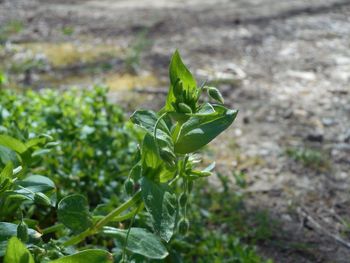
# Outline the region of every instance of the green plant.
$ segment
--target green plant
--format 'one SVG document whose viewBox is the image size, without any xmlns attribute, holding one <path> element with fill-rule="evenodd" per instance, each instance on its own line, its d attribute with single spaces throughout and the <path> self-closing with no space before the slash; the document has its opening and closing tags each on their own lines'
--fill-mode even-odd
<svg viewBox="0 0 350 263">
<path fill-rule="evenodd" d="M 286 154 L 293 159 L 298 162 L 300 162 L 307 167 L 309 167 L 318 170 L 327 169 L 329 168 L 329 164 L 322 153 L 319 151 L 313 149 L 305 148 L 290 148 L 286 150 Z"/>
<path fill-rule="evenodd" d="M 30 139 L 25 143 L 6 135 L 0 135 L 0 167 L 2 167 L 0 175 L 0 257 L 4 256 L 6 248 L 10 252 L 6 253 L 5 262 L 20 262 L 18 261 L 11 261 L 15 257 L 13 249 L 11 249 L 11 242 L 6 246 L 8 238 L 16 236 L 28 244 L 33 245 L 39 243 L 41 234 L 32 228 L 28 228 L 27 223 L 33 226 L 37 220 L 32 220 L 28 221 L 22 218 L 22 212 L 24 212 L 29 216 L 33 216 L 34 211 L 30 209 L 36 206 L 45 211 L 49 207 L 53 205 L 56 199 L 56 188 L 53 182 L 49 178 L 36 174 L 27 174 L 33 164 L 38 162 L 40 158 L 40 154 L 43 150 L 50 151 L 54 144 L 51 137 L 43 134 L 41 136 Z M 11 239 L 15 244 L 20 242 L 19 240 Z M 11 222 L 4 222 L 4 220 L 9 221 Z M 17 220 L 20 216 L 20 221 Z"/>
<path fill-rule="evenodd" d="M 123 114 L 120 108 L 107 102 L 107 89 L 102 87 L 95 87 L 94 89 L 81 91 L 74 89 L 64 92 L 53 90 L 44 90 L 39 93 L 29 90 L 22 94 L 17 94 L 8 90 L 0 90 L 0 131 L 24 141 L 43 132 L 52 136 L 57 143 L 56 152 L 45 152 L 40 167 L 35 167 L 38 172 L 43 174 L 55 181 L 60 190 L 59 195 L 63 196 L 72 193 L 81 193 L 89 197 L 89 204 L 94 207 L 98 204 L 105 203 L 112 205 L 118 203 L 123 196 L 121 192 L 124 179 L 132 165 L 137 146 L 137 131 L 131 128 L 129 124 L 125 124 Z"/>
<path fill-rule="evenodd" d="M 23 28 L 23 24 L 21 21 L 13 20 L 8 22 L 5 25 L 0 27 L 0 44 L 4 44 L 8 39 L 10 36 L 19 33 Z"/>
<path fill-rule="evenodd" d="M 8 82 L 6 74 L 4 72 L 0 71 L 0 88 L 4 87 L 7 83 Z"/>
<path fill-rule="evenodd" d="M 106 199 L 115 197 L 109 195 L 94 202 L 88 201 L 85 195 L 91 198 L 98 192 L 96 185 L 88 186 L 99 179 L 94 178 L 86 183 L 72 184 L 69 176 L 61 178 L 62 174 L 56 175 L 48 171 L 52 165 L 58 173 L 61 163 L 60 158 L 50 152 L 65 150 L 61 160 L 72 162 L 82 154 L 84 159 L 89 159 L 85 154 L 90 150 L 78 146 L 85 140 L 100 147 L 98 142 L 102 137 L 89 137 L 99 132 L 95 126 L 114 136 L 120 134 L 112 132 L 114 128 L 105 123 L 99 126 L 94 122 L 105 118 L 113 123 L 108 112 L 113 111 L 102 101 L 88 103 L 89 107 L 77 114 L 69 104 L 68 110 L 51 104 L 57 102 L 53 97 L 43 106 L 49 108 L 49 113 L 44 121 L 37 117 L 35 126 L 24 116 L 20 106 L 14 112 L 18 119 L 18 124 L 9 121 L 9 115 L 1 122 L 2 130 L 9 134 L 18 134 L 19 140 L 4 134 L 0 139 L 3 168 L 0 178 L 6 180 L 6 188 L 3 192 L 8 197 L 9 192 L 17 197 L 18 193 L 29 197 L 4 215 L 0 227 L 0 247 L 5 255 L 4 262 L 20 262 L 24 258 L 28 262 L 85 262 L 88 258 L 90 262 L 112 262 L 112 256 L 107 250 L 91 249 L 91 247 L 107 247 L 112 251 L 116 262 L 149 262 L 166 258 L 176 263 L 176 241 L 187 237 L 186 232 L 191 231 L 191 214 L 192 198 L 197 179 L 211 175 L 214 163 L 203 169 L 198 168 L 200 158 L 195 153 L 226 129 L 235 119 L 237 111 L 228 109 L 222 103 L 222 97 L 210 87 L 199 87 L 176 51 L 172 58 L 170 66 L 170 87 L 165 107 L 156 113 L 148 110 L 138 110 L 130 118 L 136 128 L 128 128 L 128 132 L 141 139 L 141 144 L 132 161 L 133 165 L 125 183 L 125 191 L 130 197 L 125 200 L 121 196 L 114 201 L 102 202 Z M 231 261 L 234 262 L 259 262 L 255 252 L 240 245 L 237 240 L 228 236 L 233 257 L 245 257 L 246 261 Z M 49 135 L 39 137 L 29 132 L 24 132 L 26 127 L 45 127 L 43 122 L 51 123 Z M 199 98 L 204 89 L 219 103 L 200 103 Z M 89 167 L 84 171 L 93 174 L 95 165 L 101 170 L 103 163 L 83 164 Z M 107 155 L 109 147 L 102 153 L 105 164 L 113 155 Z M 48 177 L 41 176 L 35 181 L 32 176 L 45 173 L 57 184 L 56 187 Z M 117 183 L 110 185 L 111 192 L 120 190 Z M 4 108 L 9 108 L 17 99 L 13 97 Z M 26 239 L 24 222 L 28 225 L 28 239 Z M 45 222 L 39 220 L 43 215 L 51 221 Z M 24 167 L 19 176 L 16 172 L 19 166 Z M 85 123 L 92 119 L 93 124 L 87 128 Z M 58 134 L 59 144 L 51 139 Z M 103 145 L 110 145 L 114 143 L 108 140 Z M 104 184 L 110 183 L 110 179 L 104 180 Z M 74 171 L 75 166 L 68 166 Z M 16 238 L 9 238 L 17 235 L 20 240 Z M 93 155 L 96 159 L 101 155 Z M 22 182 L 19 186 L 15 182 Z M 85 114 L 86 119 L 81 121 Z M 0 196 L 1 203 L 4 197 Z M 25 112 L 30 115 L 35 113 Z M 76 133 L 80 136 L 77 140 Z M 12 97 L 8 94 L 7 99 Z"/>
<path fill-rule="evenodd" d="M 67 36 L 71 36 L 74 32 L 74 27 L 70 26 L 64 26 L 62 29 L 62 33 Z"/>
</svg>

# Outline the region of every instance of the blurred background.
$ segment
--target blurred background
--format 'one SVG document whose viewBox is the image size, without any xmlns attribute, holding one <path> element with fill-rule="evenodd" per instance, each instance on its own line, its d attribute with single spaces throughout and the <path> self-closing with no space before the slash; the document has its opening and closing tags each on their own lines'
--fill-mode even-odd
<svg viewBox="0 0 350 263">
<path fill-rule="evenodd" d="M 218 87 L 224 95 L 227 104 L 240 110 L 237 121 L 230 130 L 218 138 L 206 151 L 207 159 L 217 159 L 218 172 L 234 183 L 231 191 L 235 191 L 244 178 L 244 199 L 248 210 L 266 211 L 259 219 L 267 221 L 260 240 L 257 244 L 260 253 L 279 262 L 348 262 L 350 245 L 343 244 L 350 239 L 349 191 L 350 181 L 350 1 L 332 0 L 200 0 L 90 0 L 0 0 L 0 85 L 21 92 L 25 90 L 49 88 L 62 91 L 74 87 L 88 89 L 95 85 L 109 86 L 109 100 L 120 106 L 129 114 L 139 107 L 162 108 L 168 85 L 168 65 L 171 54 L 178 49 L 190 69 L 201 82 L 206 81 Z M 216 185 L 218 180 L 214 178 L 210 183 Z"/>
</svg>

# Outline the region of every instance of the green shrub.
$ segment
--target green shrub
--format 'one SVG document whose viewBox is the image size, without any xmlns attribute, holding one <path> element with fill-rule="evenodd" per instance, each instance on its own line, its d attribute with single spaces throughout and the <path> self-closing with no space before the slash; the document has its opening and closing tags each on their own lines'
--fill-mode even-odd
<svg viewBox="0 0 350 263">
<path fill-rule="evenodd" d="M 27 140 L 42 133 L 52 136 L 58 143 L 54 152 L 43 152 L 43 161 L 40 167 L 35 167 L 38 172 L 53 179 L 61 190 L 62 195 L 79 192 L 89 196 L 90 204 L 95 205 L 101 203 L 103 199 L 117 198 L 121 191 L 120 187 L 131 166 L 137 145 L 133 130 L 125 125 L 123 113 L 120 108 L 107 102 L 107 89 L 99 87 L 92 90 L 77 91 L 73 90 L 63 92 L 51 90 L 44 90 L 39 93 L 32 91 L 27 91 L 23 94 L 19 94 L 6 90 L 0 90 L 0 113 L 0 128 L 2 132 L 12 135 L 23 141 Z"/>
</svg>

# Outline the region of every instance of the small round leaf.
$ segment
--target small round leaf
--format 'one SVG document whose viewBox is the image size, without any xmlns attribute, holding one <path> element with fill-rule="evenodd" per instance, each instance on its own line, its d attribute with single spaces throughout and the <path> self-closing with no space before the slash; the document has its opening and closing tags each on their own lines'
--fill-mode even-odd
<svg viewBox="0 0 350 263">
<path fill-rule="evenodd" d="M 92 217 L 89 211 L 88 202 L 84 196 L 78 194 L 74 194 L 66 197 L 62 199 L 58 205 L 58 220 L 64 224 L 68 228 L 74 232 L 81 232 L 89 228 L 92 224 Z"/>
</svg>

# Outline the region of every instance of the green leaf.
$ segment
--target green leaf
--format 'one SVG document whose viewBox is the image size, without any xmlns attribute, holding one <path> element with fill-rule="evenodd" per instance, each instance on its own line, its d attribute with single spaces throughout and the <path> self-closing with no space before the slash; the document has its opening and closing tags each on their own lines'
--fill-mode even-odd
<svg viewBox="0 0 350 263">
<path fill-rule="evenodd" d="M 52 205 L 51 202 L 50 198 L 46 195 L 40 192 L 36 192 L 38 193 L 35 193 L 33 199 L 34 199 L 34 203 L 37 205 L 46 206 L 50 206 Z"/>
<path fill-rule="evenodd" d="M 142 174 L 142 167 L 140 163 L 136 163 L 138 164 L 135 164 L 132 168 L 129 173 L 129 177 L 133 179 L 135 180 L 133 181 L 137 181 L 141 178 Z"/>
<path fill-rule="evenodd" d="M 12 179 L 13 173 L 13 165 L 10 161 L 9 164 L 8 162 L 2 171 L 1 170 L 0 177 L 0 185 L 6 180 Z"/>
<path fill-rule="evenodd" d="M 10 237 L 18 235 L 17 234 L 17 226 L 19 225 L 15 224 L 6 222 L 0 222 L 0 242 L 7 241 Z M 39 240 L 41 236 L 42 235 L 38 232 L 32 229 L 29 229 L 28 232 L 30 238 L 30 242 L 34 242 Z"/>
<path fill-rule="evenodd" d="M 7 242 L 0 242 L 0 257 L 3 257 L 5 255 L 7 246 Z"/>
<path fill-rule="evenodd" d="M 37 175 L 32 175 L 22 180 L 18 180 L 13 184 L 17 187 L 11 191 L 7 191 L 8 197 L 12 199 L 17 199 L 18 201 L 22 200 L 29 200 L 35 203 L 35 204 L 48 206 L 51 205 L 51 201 L 49 197 L 55 192 L 55 186 L 53 182 L 48 178 L 43 176 Z M 53 198 L 52 203 L 55 203 L 55 198 Z"/>
<path fill-rule="evenodd" d="M 144 229 L 140 228 L 131 228 L 127 242 L 126 249 L 133 253 L 139 254 L 148 258 L 155 259 L 163 259 L 169 255 L 165 247 L 162 243 L 158 237 Z M 102 233 L 106 235 L 117 239 L 122 246 L 125 242 L 126 237 L 127 233 L 127 230 L 123 230 L 110 227 L 104 227 L 103 231 Z"/>
<path fill-rule="evenodd" d="M 210 172 L 200 171 L 196 170 L 192 170 L 189 176 L 189 178 L 193 180 L 194 179 L 196 179 L 210 176 L 213 174 Z"/>
<path fill-rule="evenodd" d="M 33 201 L 34 197 L 34 195 L 33 194 L 28 192 L 23 189 L 23 190 L 10 191 L 6 191 L 7 199 L 8 197 L 8 203 L 9 201 L 12 203 L 20 203 L 23 201 Z"/>
<path fill-rule="evenodd" d="M 53 181 L 47 177 L 39 175 L 31 175 L 22 180 L 17 182 L 17 185 L 19 185 L 32 191 L 33 192 L 46 192 L 50 191 L 55 190 L 55 185 Z"/>
<path fill-rule="evenodd" d="M 202 104 L 200 108 L 196 114 L 193 115 L 195 116 L 203 116 L 207 115 L 214 114 L 216 113 L 214 107 L 209 103 L 206 103 Z"/>
<path fill-rule="evenodd" d="M 67 256 L 48 262 L 51 263 L 88 263 L 86 262 L 93 263 L 112 263 L 113 259 L 112 255 L 108 252 L 104 250 L 95 249 L 91 249 L 89 250 L 85 250 L 72 255 Z"/>
<path fill-rule="evenodd" d="M 162 184 L 156 183 L 144 177 L 141 182 L 141 187 L 142 195 L 146 208 L 150 214 L 152 218 L 153 227 L 156 233 L 163 239 L 167 242 L 170 240 L 174 232 L 177 213 L 178 208 L 177 205 L 177 200 L 176 196 L 166 184 Z"/>
<path fill-rule="evenodd" d="M 141 153 L 142 151 L 142 157 L 141 161 L 142 167 L 142 175 L 150 178 L 156 181 L 165 182 L 173 178 L 176 172 L 176 167 L 171 166 L 167 165 L 165 161 L 163 162 L 157 150 L 156 145 L 153 138 L 155 138 L 149 134 L 146 134 L 143 143 Z M 170 149 L 165 147 L 164 149 Z"/>
<path fill-rule="evenodd" d="M 157 114 L 154 112 L 150 110 L 138 110 L 133 113 L 130 118 L 133 123 L 139 126 L 149 133 L 153 134 L 156 122 L 157 122 L 158 118 Z M 168 134 L 170 134 L 170 133 L 166 124 L 164 120 L 160 120 L 158 124 L 158 129 L 162 130 Z"/>
<path fill-rule="evenodd" d="M 211 171 L 215 168 L 216 164 L 217 163 L 213 162 L 211 164 L 206 167 L 203 171 L 206 172 L 213 172 Z"/>
<path fill-rule="evenodd" d="M 11 223 L 4 222 L 0 222 L 0 257 L 4 256 L 8 241 L 11 237 L 16 236 L 17 236 L 17 229 L 18 225 Z M 31 243 L 35 243 L 40 240 L 41 234 L 36 231 L 32 229 L 28 229 L 29 238 L 29 242 Z"/>
<path fill-rule="evenodd" d="M 148 111 L 143 110 L 137 111 L 131 116 L 131 121 L 135 124 L 141 127 L 152 137 L 154 136 L 154 130 L 159 117 L 152 111 Z M 156 135 L 158 147 L 168 152 L 173 153 L 174 147 L 172 139 L 170 135 L 170 132 L 164 120 L 162 119 L 158 122 Z M 156 153 L 157 151 L 156 147 L 151 147 L 154 148 Z M 151 139 L 153 140 L 152 144 L 154 144 L 153 138 Z M 149 138 L 145 139 L 149 141 Z"/>
<path fill-rule="evenodd" d="M 188 69 L 184 64 L 178 51 L 176 50 L 171 59 L 169 70 L 169 74 L 171 85 L 175 85 L 179 78 L 182 82 L 183 88 L 184 90 L 188 90 L 196 88 L 197 86 L 196 82 L 190 71 Z"/>
<path fill-rule="evenodd" d="M 31 157 L 44 156 L 51 152 L 53 150 L 51 149 L 39 149 L 35 151 L 31 154 Z"/>
<path fill-rule="evenodd" d="M 167 98 L 166 103 L 165 110 L 170 111 L 175 111 L 174 104 L 178 99 L 183 100 L 192 106 L 194 106 L 190 104 L 195 104 L 198 98 L 198 94 L 197 85 L 195 80 L 191 73 L 184 64 L 182 60 L 178 51 L 175 51 L 172 57 L 170 64 L 169 71 L 170 83 L 170 87 Z M 187 94 L 184 97 L 183 95 L 179 96 L 174 94 L 174 87 L 179 83 L 177 82 L 181 81 L 183 92 L 183 94 Z M 191 101 L 193 103 L 188 103 Z M 179 101 L 182 102 L 184 101 Z"/>
<path fill-rule="evenodd" d="M 188 175 L 190 179 L 194 180 L 195 179 L 211 176 L 212 175 L 212 171 L 215 167 L 215 162 L 213 162 L 203 170 L 201 171 L 195 170 L 191 170 L 190 174 Z"/>
<path fill-rule="evenodd" d="M 143 168 L 145 172 L 150 168 L 155 171 L 162 163 L 159 155 L 157 149 L 154 138 L 153 136 L 147 133 L 144 138 L 141 151 L 142 155 L 141 156 L 142 168 Z"/>
<path fill-rule="evenodd" d="M 16 152 L 8 148 L 1 145 L 0 146 L 0 159 L 3 164 L 8 164 L 6 163 L 11 162 L 16 166 L 19 165 L 19 161 Z"/>
<path fill-rule="evenodd" d="M 88 136 L 94 133 L 96 129 L 94 128 L 96 127 L 92 127 L 88 125 L 84 125 L 81 129 L 81 139 L 86 139 L 87 137 Z"/>
<path fill-rule="evenodd" d="M 16 237 L 12 237 L 9 241 L 7 246 L 6 253 L 4 259 L 4 263 L 35 263 L 33 258 L 32 256 L 24 244 Z"/>
<path fill-rule="evenodd" d="M 214 106 L 215 112 L 210 114 L 204 115 L 194 115 L 187 121 L 183 124 L 178 134 L 177 139 L 175 145 L 175 152 L 183 154 L 193 152 L 198 150 L 210 142 L 231 125 L 237 115 L 238 111 L 234 110 L 229 110 L 222 106 Z"/>
<path fill-rule="evenodd" d="M 75 232 L 81 232 L 89 228 L 92 224 L 92 217 L 89 211 L 88 203 L 85 197 L 79 194 L 75 194 L 66 197 L 62 199 L 59 203 L 57 212 L 58 216 L 58 220 L 64 224 L 68 228 Z"/>
<path fill-rule="evenodd" d="M 42 144 L 46 142 L 46 138 L 35 138 L 31 139 L 25 143 L 25 145 L 27 149 L 31 148 L 40 144 Z"/>
<path fill-rule="evenodd" d="M 27 148 L 24 143 L 14 138 L 7 135 L 0 135 L 0 145 L 2 145 L 15 151 L 21 154 L 22 153 L 24 153 L 27 149 Z"/>
</svg>

